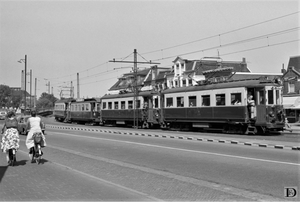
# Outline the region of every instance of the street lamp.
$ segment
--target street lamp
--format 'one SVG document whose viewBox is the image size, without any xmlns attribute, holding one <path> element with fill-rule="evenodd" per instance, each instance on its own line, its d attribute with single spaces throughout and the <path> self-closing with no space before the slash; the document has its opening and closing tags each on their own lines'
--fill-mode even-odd
<svg viewBox="0 0 300 202">
<path fill-rule="evenodd" d="M 27 72 L 27 55 L 25 55 L 25 59 L 21 59 L 17 62 L 22 63 L 22 62 L 25 63 L 25 70 L 24 75 L 25 79 L 24 92 L 24 113 L 25 115 L 26 107 L 26 84 L 27 80 L 26 82 Z"/>
</svg>

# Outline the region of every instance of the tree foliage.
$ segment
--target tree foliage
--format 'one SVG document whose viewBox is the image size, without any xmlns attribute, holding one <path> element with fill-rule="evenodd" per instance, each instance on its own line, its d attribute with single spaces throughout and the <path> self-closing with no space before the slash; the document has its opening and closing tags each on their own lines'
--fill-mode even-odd
<svg viewBox="0 0 300 202">
<path fill-rule="evenodd" d="M 58 99 L 51 94 L 48 94 L 44 92 L 45 93 L 42 93 L 40 98 L 38 100 L 36 106 L 37 110 L 42 109 L 53 108 L 55 103 Z"/>
<path fill-rule="evenodd" d="M 11 91 L 9 87 L 10 86 L 4 85 L 0 85 L 0 106 L 2 107 L 6 107 L 7 105 L 10 101 L 11 95 Z"/>
</svg>

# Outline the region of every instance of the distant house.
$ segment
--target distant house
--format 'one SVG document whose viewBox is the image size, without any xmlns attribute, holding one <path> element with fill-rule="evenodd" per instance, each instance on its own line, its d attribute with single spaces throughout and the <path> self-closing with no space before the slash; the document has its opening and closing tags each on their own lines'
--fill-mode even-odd
<svg viewBox="0 0 300 202">
<path fill-rule="evenodd" d="M 290 123 L 291 122 L 295 122 L 300 121 L 300 56 L 293 56 L 295 57 L 290 57 L 287 69 L 282 68 L 283 77 L 282 75 L 283 83 L 283 102 L 285 110 L 285 112 Z"/>
</svg>

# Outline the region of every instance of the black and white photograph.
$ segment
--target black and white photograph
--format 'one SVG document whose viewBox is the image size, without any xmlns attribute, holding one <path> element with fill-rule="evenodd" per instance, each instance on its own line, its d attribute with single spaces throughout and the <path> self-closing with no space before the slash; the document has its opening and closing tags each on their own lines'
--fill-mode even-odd
<svg viewBox="0 0 300 202">
<path fill-rule="evenodd" d="M 300 201 L 300 0 L 80 0 L 0 0 L 0 201 L 197 201 Z"/>
</svg>

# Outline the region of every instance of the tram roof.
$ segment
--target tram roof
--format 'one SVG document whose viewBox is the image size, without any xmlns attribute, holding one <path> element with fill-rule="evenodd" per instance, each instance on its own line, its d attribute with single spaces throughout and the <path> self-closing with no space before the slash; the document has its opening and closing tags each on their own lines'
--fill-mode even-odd
<svg viewBox="0 0 300 202">
<path fill-rule="evenodd" d="M 186 87 L 176 88 L 169 89 L 162 91 L 162 94 L 174 93 L 181 92 L 198 91 L 207 90 L 222 89 L 231 88 L 244 87 L 248 88 L 263 87 L 267 86 L 276 85 L 273 81 L 267 80 L 263 81 L 259 79 L 250 79 L 252 80 L 233 81 L 224 82 L 208 84 L 204 84 L 196 86 L 190 86 Z"/>
<path fill-rule="evenodd" d="M 105 95 L 100 99 L 106 99 L 119 98 L 134 97 L 134 93 L 130 92 L 130 93 L 119 94 Z M 138 96 L 151 96 L 158 93 L 151 91 L 142 91 L 138 93 Z"/>
</svg>

